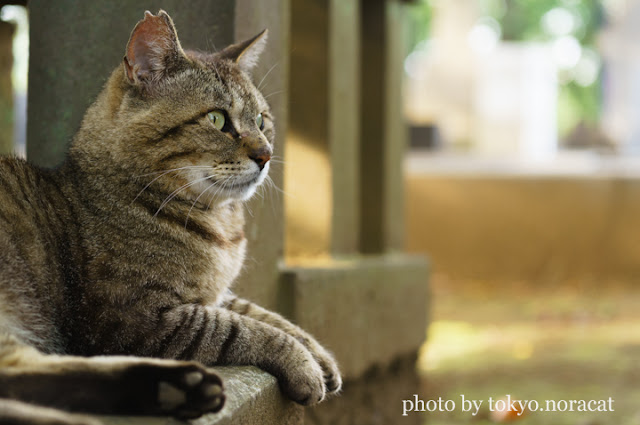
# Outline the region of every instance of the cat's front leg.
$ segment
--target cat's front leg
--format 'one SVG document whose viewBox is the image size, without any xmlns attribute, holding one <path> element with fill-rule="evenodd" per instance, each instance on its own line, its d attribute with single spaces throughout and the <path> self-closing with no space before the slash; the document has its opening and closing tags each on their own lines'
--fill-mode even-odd
<svg viewBox="0 0 640 425">
<path fill-rule="evenodd" d="M 240 315 L 225 308 L 189 304 L 174 308 L 164 313 L 153 338 L 147 338 L 147 347 L 142 348 L 135 354 L 185 360 L 195 360 L 208 365 L 254 365 L 272 374 L 277 378 L 284 393 L 293 400 L 304 405 L 316 404 L 324 399 L 325 393 L 323 370 L 311 354 L 298 339 L 279 329 L 246 316 Z"/>
<path fill-rule="evenodd" d="M 335 393 L 341 390 L 342 382 L 342 378 L 337 363 L 331 353 L 315 340 L 312 336 L 277 313 L 267 310 L 245 299 L 240 298 L 229 292 L 223 301 L 223 306 L 234 312 L 251 318 L 277 328 L 292 336 L 302 343 L 310 352 L 323 369 L 325 384 L 327 393 Z"/>
</svg>

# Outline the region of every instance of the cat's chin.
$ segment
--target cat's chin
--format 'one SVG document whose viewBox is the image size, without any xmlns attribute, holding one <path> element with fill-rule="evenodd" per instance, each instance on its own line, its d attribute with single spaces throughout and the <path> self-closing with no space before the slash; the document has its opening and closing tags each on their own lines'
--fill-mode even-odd
<svg viewBox="0 0 640 425">
<path fill-rule="evenodd" d="M 242 201 L 246 201 L 250 199 L 256 192 L 257 188 L 262 184 L 266 177 L 268 173 L 269 167 L 269 162 L 265 166 L 254 179 L 241 183 L 233 185 L 230 189 L 225 189 L 226 194 L 229 198 L 238 200 Z"/>
</svg>

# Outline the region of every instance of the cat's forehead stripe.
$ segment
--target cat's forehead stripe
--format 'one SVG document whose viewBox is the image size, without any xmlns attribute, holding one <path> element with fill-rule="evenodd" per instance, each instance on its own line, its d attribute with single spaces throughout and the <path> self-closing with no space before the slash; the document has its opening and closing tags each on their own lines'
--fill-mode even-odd
<svg viewBox="0 0 640 425">
<path fill-rule="evenodd" d="M 245 106 L 245 103 L 243 97 L 239 96 L 234 96 L 231 105 L 230 110 L 228 111 L 230 115 L 237 117 L 241 116 Z"/>
</svg>

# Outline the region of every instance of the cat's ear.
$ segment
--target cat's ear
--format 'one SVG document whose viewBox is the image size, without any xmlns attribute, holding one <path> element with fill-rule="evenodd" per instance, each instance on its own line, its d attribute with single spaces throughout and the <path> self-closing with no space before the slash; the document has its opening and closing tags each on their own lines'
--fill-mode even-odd
<svg viewBox="0 0 640 425">
<path fill-rule="evenodd" d="M 143 20 L 139 21 L 132 31 L 127 47 L 123 63 L 126 77 L 130 83 L 135 85 L 148 84 L 161 79 L 180 66 L 187 59 L 179 42 L 173 21 L 165 11 L 160 10 L 157 16 L 146 10 Z"/>
<path fill-rule="evenodd" d="M 231 45 L 227 47 L 219 53 L 220 57 L 226 58 L 231 60 L 238 64 L 240 68 L 248 72 L 252 70 L 257 63 L 260 55 L 264 49 L 266 44 L 268 34 L 268 30 L 266 29 L 255 36 L 242 42 Z"/>
</svg>

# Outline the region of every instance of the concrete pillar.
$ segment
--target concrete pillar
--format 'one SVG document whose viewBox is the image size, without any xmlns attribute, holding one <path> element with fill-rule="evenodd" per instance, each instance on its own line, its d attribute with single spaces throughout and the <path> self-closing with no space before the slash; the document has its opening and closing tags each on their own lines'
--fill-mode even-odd
<svg viewBox="0 0 640 425">
<path fill-rule="evenodd" d="M 248 206 L 247 223 L 245 233 L 249 241 L 248 258 L 245 263 L 245 268 L 234 288 L 236 292 L 269 309 L 277 309 L 279 293 L 278 287 L 279 277 L 278 261 L 283 257 L 284 243 L 284 204 L 285 196 L 280 192 L 284 185 L 284 168 L 279 160 L 285 157 L 285 138 L 287 133 L 289 104 L 286 91 L 289 71 L 290 39 L 290 0 L 236 0 L 235 37 L 237 41 L 253 36 L 266 27 L 269 31 L 267 46 L 253 74 L 255 83 L 261 85 L 263 94 L 266 95 L 276 122 L 276 139 L 274 152 L 275 158 L 271 165 L 269 175 L 276 187 L 265 185 L 262 196 L 255 196 Z"/>
<path fill-rule="evenodd" d="M 402 112 L 402 69 L 406 48 L 403 24 L 403 4 L 396 0 L 367 0 L 361 9 L 362 24 L 360 133 L 362 141 L 360 145 L 360 197 L 361 203 L 360 226 L 360 248 L 363 253 L 372 254 L 403 250 L 403 204 L 402 163 L 407 140 L 407 133 Z"/>
<path fill-rule="evenodd" d="M 28 103 L 27 157 L 35 163 L 46 166 L 58 165 L 64 158 L 67 147 L 78 128 L 86 108 L 92 103 L 113 69 L 121 63 L 131 31 L 138 20 L 142 19 L 145 9 L 155 13 L 160 9 L 166 10 L 174 20 L 183 46 L 195 49 L 212 50 L 232 42 L 234 38 L 234 23 L 235 1 L 231 0 L 213 2 L 204 0 L 190 1 L 188 7 L 181 0 L 144 0 L 133 2 L 125 0 L 96 1 L 68 0 L 49 1 L 45 0 L 33 0 L 29 2 L 30 18 L 30 57 Z"/>
<path fill-rule="evenodd" d="M 359 210 L 358 194 L 359 84 L 359 2 L 355 0 L 296 0 L 292 5 L 292 58 L 289 91 L 291 106 L 287 161 L 290 179 L 286 183 L 285 189 L 292 197 L 287 199 L 287 253 L 288 257 L 335 256 L 354 254 L 358 250 Z"/>
<path fill-rule="evenodd" d="M 330 0 L 330 31 L 329 38 L 331 71 L 329 75 L 329 119 L 329 137 L 331 150 L 333 198 L 332 227 L 332 252 L 335 256 L 353 254 L 358 252 L 360 206 L 358 201 L 359 195 L 359 129 L 358 121 L 360 106 L 360 87 L 358 83 L 360 68 L 360 58 L 358 54 L 360 47 L 360 6 L 358 0 Z"/>
<path fill-rule="evenodd" d="M 287 225 L 294 226 L 298 251 L 289 254 L 330 254 L 330 261 L 306 261 L 296 257 L 283 268 L 283 313 L 323 342 L 337 356 L 345 381 L 342 395 L 306 411 L 305 423 L 316 425 L 394 423 L 399 415 L 396 405 L 387 401 L 405 399 L 419 392 L 419 381 L 415 371 L 416 354 L 425 337 L 427 318 L 427 265 L 423 258 L 384 254 L 402 250 L 403 221 L 402 166 L 406 137 L 402 118 L 401 85 L 404 54 L 403 6 L 399 1 L 363 0 L 352 6 L 350 16 L 337 1 L 295 0 L 292 13 L 291 122 L 287 161 L 314 160 L 321 164 L 297 164 L 286 180 L 300 184 L 303 189 L 293 194 L 293 203 L 308 202 L 307 210 L 287 211 L 287 220 L 301 220 Z M 351 105 L 339 100 L 341 96 L 345 100 L 357 95 L 360 104 Z M 339 253 L 369 254 L 353 256 L 346 261 L 337 258 Z M 406 419 L 407 423 L 418 424 L 424 419 L 417 415 Z M 345 78 L 354 69 L 358 72 L 355 80 Z M 311 250 L 322 243 L 322 252 Z M 359 129 L 350 130 L 354 123 Z"/>
</svg>

